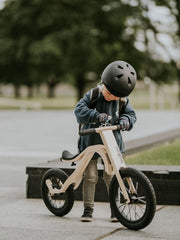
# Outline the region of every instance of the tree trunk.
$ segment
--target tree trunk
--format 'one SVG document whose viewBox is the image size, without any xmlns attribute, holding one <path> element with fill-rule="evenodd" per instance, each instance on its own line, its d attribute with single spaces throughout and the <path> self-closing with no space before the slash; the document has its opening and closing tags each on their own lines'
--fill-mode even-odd
<svg viewBox="0 0 180 240">
<path fill-rule="evenodd" d="M 33 96 L 33 86 L 31 85 L 32 86 L 28 86 L 28 98 L 32 98 Z"/>
<path fill-rule="evenodd" d="M 78 75 L 76 81 L 77 95 L 77 101 L 78 101 L 83 97 L 85 88 L 85 81 L 83 76 L 82 75 Z"/>
<path fill-rule="evenodd" d="M 178 73 L 178 106 L 180 109 L 180 69 L 179 68 L 177 69 Z"/>
<path fill-rule="evenodd" d="M 178 13 L 175 15 L 177 21 L 178 29 L 177 34 L 180 39 L 180 0 L 176 0 L 176 8 Z M 179 87 L 178 92 L 179 90 L 178 95 L 178 106 L 180 109 L 180 64 L 179 61 L 177 65 L 178 79 L 178 85 Z"/>
<path fill-rule="evenodd" d="M 177 72 L 177 76 L 178 86 L 178 97 L 177 101 L 179 102 L 177 102 L 179 109 L 180 107 L 180 63 L 176 63 L 173 59 L 171 62 L 171 64 L 172 64 L 175 69 L 176 67 Z"/>
<path fill-rule="evenodd" d="M 56 95 L 54 93 L 55 89 L 55 85 L 51 84 L 48 84 L 48 98 L 52 98 Z"/>
<path fill-rule="evenodd" d="M 51 77 L 50 75 L 47 82 L 48 88 L 48 98 L 52 98 L 56 95 L 54 93 L 56 85 L 60 82 L 55 75 L 51 75 Z"/>
<path fill-rule="evenodd" d="M 20 98 L 20 85 L 15 85 L 14 88 L 14 92 L 15 98 Z"/>
</svg>

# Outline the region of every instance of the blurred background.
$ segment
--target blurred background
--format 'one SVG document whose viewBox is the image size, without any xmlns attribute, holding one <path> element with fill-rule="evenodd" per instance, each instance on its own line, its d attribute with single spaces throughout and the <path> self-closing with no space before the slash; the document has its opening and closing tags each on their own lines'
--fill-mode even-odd
<svg viewBox="0 0 180 240">
<path fill-rule="evenodd" d="M 137 122 L 131 132 L 124 132 L 125 143 L 139 143 L 146 147 L 139 148 L 132 154 L 126 155 L 126 163 L 133 165 L 159 165 L 165 167 L 156 174 L 162 173 L 161 179 L 165 187 L 159 187 L 159 193 L 165 188 L 165 196 L 177 200 L 180 205 L 179 182 L 179 175 L 174 174 L 176 179 L 169 179 L 175 185 L 169 185 L 165 179 L 171 171 L 180 172 L 180 42 L 180 0 L 174 0 L 34 0 L 0 0 L 0 204 L 1 208 L 0 213 L 0 239 L 38 239 L 42 232 L 47 240 L 47 231 L 51 233 L 53 219 L 46 214 L 45 205 L 41 209 L 39 201 L 24 201 L 31 183 L 28 179 L 28 167 L 33 166 L 34 172 L 29 171 L 29 176 L 35 177 L 33 190 L 39 189 L 38 181 L 41 167 L 48 166 L 53 167 L 54 160 L 58 160 L 63 150 L 67 149 L 73 153 L 77 154 L 78 125 L 73 112 L 75 105 L 85 92 L 96 86 L 100 79 L 103 70 L 111 61 L 122 60 L 129 62 L 137 70 L 138 80 L 135 90 L 130 96 L 130 101 L 137 114 Z M 158 236 L 172 239 L 179 238 L 175 236 L 179 229 L 179 217 L 174 218 L 178 212 L 177 208 L 170 212 L 165 211 L 166 216 L 162 219 L 170 219 L 159 225 L 160 220 L 159 215 L 154 225 L 158 226 Z M 59 222 L 55 219 L 55 224 L 59 235 Z M 147 236 L 155 236 L 151 229 Z M 165 140 L 159 141 L 159 136 L 163 136 Z M 39 228 L 39 222 L 43 227 Z M 51 238 L 55 236 L 53 231 Z M 164 235 L 160 236 L 163 231 Z"/>
<path fill-rule="evenodd" d="M 138 85 L 130 97 L 135 109 L 179 109 L 180 103 L 180 53 L 179 49 L 180 37 L 180 7 L 179 0 L 113 0 L 89 1 L 85 4 L 84 0 L 30 0 L 0 0 L 0 109 L 72 109 L 85 92 L 96 85 L 100 79 L 101 73 L 107 64 L 116 60 L 124 60 L 133 65 L 138 75 Z"/>
</svg>

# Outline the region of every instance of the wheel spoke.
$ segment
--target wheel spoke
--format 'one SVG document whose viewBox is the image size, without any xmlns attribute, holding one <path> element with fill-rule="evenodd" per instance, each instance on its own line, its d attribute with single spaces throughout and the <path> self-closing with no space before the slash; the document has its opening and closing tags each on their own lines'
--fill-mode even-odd
<svg viewBox="0 0 180 240">
<path fill-rule="evenodd" d="M 138 197 L 137 200 L 142 203 L 146 204 L 146 201 L 142 200 L 143 199 L 146 197 Z"/>
<path fill-rule="evenodd" d="M 42 178 L 41 191 L 42 189 L 42 196 L 43 200 L 47 207 L 51 212 L 57 216 L 63 216 L 67 214 L 72 208 L 74 201 L 73 187 L 71 185 L 65 192 L 61 193 L 58 193 L 60 192 L 55 190 L 59 190 L 61 189 L 63 184 L 66 180 L 68 176 L 67 175 L 63 170 L 59 169 L 50 169 L 45 172 L 45 173 Z M 47 187 L 47 183 L 48 181 L 48 185 Z"/>
<path fill-rule="evenodd" d="M 137 181 L 136 184 L 136 188 L 135 186 L 136 192 L 137 194 L 138 191 L 138 185 L 139 185 Z"/>
<path fill-rule="evenodd" d="M 63 198 L 64 198 L 64 193 L 63 195 L 61 194 L 56 194 L 52 196 L 51 195 L 49 192 L 48 195 L 47 194 L 49 201 L 53 207 L 57 208 L 61 208 L 63 205 L 65 201 Z M 61 180 L 58 178 L 54 176 L 53 176 L 49 178 L 52 183 L 52 187 L 59 189 L 60 189 L 63 184 Z"/>
<path fill-rule="evenodd" d="M 138 208 L 141 212 L 143 214 L 145 210 L 145 208 L 143 208 L 143 206 L 139 204 L 138 205 L 137 204 Z"/>
<path fill-rule="evenodd" d="M 120 211 L 123 212 L 124 212 L 125 209 L 127 205 L 125 203 L 124 205 L 122 204 L 119 208 L 123 207 L 124 208 Z"/>
<path fill-rule="evenodd" d="M 141 229 L 148 225 L 152 219 L 154 215 L 155 211 L 155 205 L 156 203 L 155 194 L 153 190 L 152 184 L 148 181 L 146 176 L 141 172 L 137 170 L 130 168 L 119 170 L 127 193 L 130 201 L 129 200 L 128 204 L 124 197 L 119 184 L 116 177 L 113 178 L 110 190 L 110 194 L 112 193 L 110 200 L 112 208 L 116 214 L 120 222 L 126 227 L 136 230 Z"/>
<path fill-rule="evenodd" d="M 135 205 L 135 219 L 141 218 L 140 217 L 137 212 L 136 205 L 135 203 L 134 207 Z M 137 216 L 137 217 L 136 218 L 136 216 Z"/>
<path fill-rule="evenodd" d="M 130 220 L 131 218 L 130 212 L 131 210 L 131 205 L 128 205 L 128 210 L 129 210 L 127 214 L 127 217 L 129 220 L 128 215 L 130 215 Z"/>
<path fill-rule="evenodd" d="M 123 178 L 127 193 L 129 194 L 130 200 L 131 201 L 129 204 L 121 202 L 124 198 L 123 199 L 123 194 L 119 186 L 117 189 L 115 201 L 116 203 L 116 205 L 122 215 L 123 216 L 130 221 L 137 221 L 144 215 L 146 207 L 147 202 L 146 201 L 146 196 L 143 195 L 139 196 L 138 195 L 138 191 L 140 191 L 142 195 L 142 188 L 141 190 L 140 186 L 139 182 L 134 179 L 131 178 L 133 183 L 135 187 L 136 193 L 131 193 L 131 190 L 127 182 L 127 178 Z"/>
</svg>

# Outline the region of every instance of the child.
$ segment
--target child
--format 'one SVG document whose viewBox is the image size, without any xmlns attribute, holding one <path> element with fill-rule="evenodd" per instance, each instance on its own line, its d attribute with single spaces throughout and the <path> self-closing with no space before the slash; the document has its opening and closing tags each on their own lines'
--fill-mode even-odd
<svg viewBox="0 0 180 240">
<path fill-rule="evenodd" d="M 134 89 L 136 82 L 136 72 L 130 64 L 123 61 L 115 61 L 108 65 L 104 70 L 101 77 L 101 83 L 98 88 L 92 90 L 86 93 L 82 99 L 78 102 L 75 108 L 75 113 L 77 120 L 80 125 L 82 129 L 86 129 L 94 127 L 98 127 L 102 123 L 110 120 L 111 124 L 120 124 L 122 131 L 128 130 L 127 131 L 131 130 L 136 120 L 136 115 L 127 97 L 132 91 Z M 84 212 L 81 218 L 81 221 L 86 222 L 92 221 L 92 216 L 94 205 L 95 186 L 97 182 L 98 178 L 97 165 L 98 154 L 95 154 L 86 169 L 84 173 L 83 180 L 83 190 Z M 91 135 L 81 136 L 79 140 L 78 146 L 80 153 L 86 148 L 91 145 L 102 144 L 99 134 L 93 134 Z M 120 131 L 114 131 L 115 137 L 121 151 L 124 152 L 122 137 Z M 112 176 L 108 175 L 104 170 L 103 178 L 105 183 L 108 191 Z M 111 214 L 111 221 L 113 222 L 117 221 L 112 211 Z M 94 100 L 93 95 L 97 95 Z M 99 94 L 95 94 L 95 90 Z"/>
</svg>

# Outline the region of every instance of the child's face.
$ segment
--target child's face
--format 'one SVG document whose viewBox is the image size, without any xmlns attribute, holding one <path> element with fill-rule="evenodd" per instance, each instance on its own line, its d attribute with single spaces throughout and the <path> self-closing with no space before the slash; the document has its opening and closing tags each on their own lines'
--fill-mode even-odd
<svg viewBox="0 0 180 240">
<path fill-rule="evenodd" d="M 118 99 L 120 98 L 113 95 L 109 92 L 105 86 L 104 86 L 102 90 L 102 93 L 106 101 L 120 100 Z"/>
</svg>

